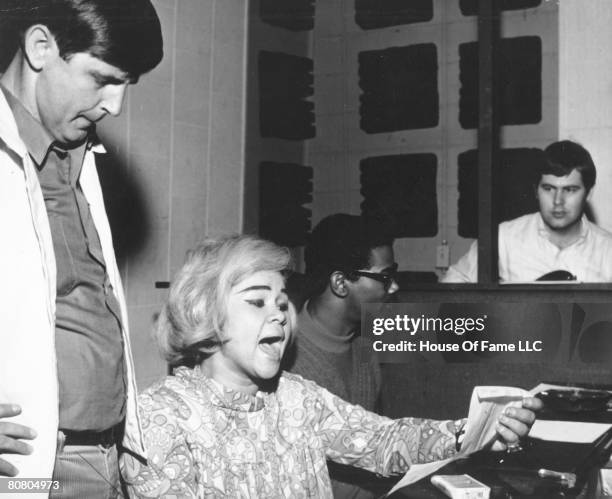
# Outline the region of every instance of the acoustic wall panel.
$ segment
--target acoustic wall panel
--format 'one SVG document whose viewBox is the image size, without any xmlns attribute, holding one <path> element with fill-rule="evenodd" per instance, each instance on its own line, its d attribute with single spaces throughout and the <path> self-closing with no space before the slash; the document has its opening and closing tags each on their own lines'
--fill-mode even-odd
<svg viewBox="0 0 612 499">
<path fill-rule="evenodd" d="M 420 154 L 407 154 L 371 157 L 361 160 L 361 192 L 363 196 L 362 209 L 363 215 L 377 220 L 395 237 L 434 237 L 438 231 L 438 215 L 436 185 L 437 165 L 437 158 L 435 154 L 424 153 Z"/>
<path fill-rule="evenodd" d="M 516 125 L 540 123 L 542 116 L 542 44 L 539 36 L 523 36 L 525 37 L 507 38 L 500 40 L 499 48 L 495 63 L 498 92 L 496 96 L 499 113 L 500 125 Z M 478 128 L 478 45 L 476 41 L 459 45 L 460 63 L 460 88 L 459 121 L 464 129 Z"/>
<path fill-rule="evenodd" d="M 314 26 L 314 19 L 315 11 L 314 0 L 260 0 L 260 17 L 262 21 L 273 26 L 281 27 L 293 31 L 301 31 L 312 30 Z"/>
<path fill-rule="evenodd" d="M 436 127 L 439 121 L 438 64 L 436 46 L 433 42 L 402 47 L 393 47 L 381 50 L 364 51 L 359 53 L 359 84 L 362 91 L 360 98 L 361 129 L 368 133 L 376 133 Z"/>
<path fill-rule="evenodd" d="M 313 95 L 313 59 L 278 52 L 262 51 L 259 54 L 259 66 L 260 132 L 263 138 L 271 137 L 294 140 L 302 140 L 311 138 L 315 136 L 314 113 L 314 103 L 305 99 Z"/>
<path fill-rule="evenodd" d="M 541 0 L 501 0 L 500 4 L 500 8 L 502 11 L 507 10 L 518 10 L 536 7 L 541 4 Z M 474 15 L 478 15 L 478 0 L 460 0 L 459 4 L 462 14 L 466 16 Z"/>
<path fill-rule="evenodd" d="M 433 0 L 355 0 L 355 21 L 357 25 L 366 30 L 415 23 L 431 21 L 433 17 Z"/>
<path fill-rule="evenodd" d="M 500 163 L 497 170 L 499 195 L 495 196 L 497 203 L 497 219 L 499 223 L 516 218 L 525 214 L 537 211 L 538 207 L 534 187 L 539 179 L 539 167 L 543 160 L 543 151 L 535 148 L 518 148 L 514 149 L 501 149 L 500 154 Z M 458 155 L 458 184 L 459 190 L 458 213 L 458 232 L 460 236 L 468 238 L 478 238 L 478 150 L 470 150 Z"/>
<path fill-rule="evenodd" d="M 304 244 L 310 228 L 311 211 L 302 205 L 312 202 L 312 181 L 313 171 L 311 167 L 290 163 L 266 162 L 261 162 L 259 171 L 260 199 L 260 223 L 259 232 L 262 236 L 282 245 L 291 246 L 298 246 Z"/>
</svg>

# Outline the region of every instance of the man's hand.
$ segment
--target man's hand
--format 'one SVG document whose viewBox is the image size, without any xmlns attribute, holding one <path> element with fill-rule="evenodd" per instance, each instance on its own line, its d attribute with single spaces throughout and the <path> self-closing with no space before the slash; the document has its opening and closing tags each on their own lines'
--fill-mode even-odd
<svg viewBox="0 0 612 499">
<path fill-rule="evenodd" d="M 536 418 L 535 412 L 541 409 L 543 405 L 541 399 L 530 397 L 523 399 L 521 407 L 509 407 L 505 409 L 504 414 L 500 417 L 496 428 L 498 435 L 498 440 L 494 442 L 491 449 L 495 451 L 505 450 L 510 446 L 518 444 L 520 439 L 528 434 Z"/>
<path fill-rule="evenodd" d="M 21 413 L 21 408 L 13 404 L 0 404 L 0 455 L 9 454 L 16 454 L 27 455 L 31 453 L 33 449 L 30 445 L 20 440 L 25 439 L 30 440 L 36 438 L 36 432 L 32 429 L 26 426 L 14 423 L 1 421 L 4 418 L 9 418 L 17 415 Z M 18 469 L 10 463 L 0 457 L 0 476 L 16 476 L 18 473 Z"/>
</svg>

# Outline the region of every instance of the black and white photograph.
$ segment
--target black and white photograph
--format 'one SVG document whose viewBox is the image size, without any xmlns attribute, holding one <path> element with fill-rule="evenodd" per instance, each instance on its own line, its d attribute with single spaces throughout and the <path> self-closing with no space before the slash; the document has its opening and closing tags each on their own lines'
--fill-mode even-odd
<svg viewBox="0 0 612 499">
<path fill-rule="evenodd" d="M 0 498 L 437 499 L 601 498 L 612 495 L 612 0 L 0 0 L 0 465 Z"/>
</svg>

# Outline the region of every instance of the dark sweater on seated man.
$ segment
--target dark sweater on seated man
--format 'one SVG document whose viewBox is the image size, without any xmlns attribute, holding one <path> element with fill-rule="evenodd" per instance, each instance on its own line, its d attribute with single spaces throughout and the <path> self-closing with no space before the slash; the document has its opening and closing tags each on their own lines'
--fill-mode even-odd
<svg viewBox="0 0 612 499">
<path fill-rule="evenodd" d="M 375 412 L 378 406 L 381 384 L 380 368 L 368 340 L 360 335 L 361 304 L 387 301 L 398 289 L 394 276 L 397 268 L 392 247 L 393 240 L 375 226 L 367 224 L 361 217 L 342 214 L 336 214 L 323 219 L 313 231 L 305 252 L 307 275 L 315 281 L 314 290 L 299 312 L 293 363 L 288 369 L 314 381 L 345 400 Z M 368 489 L 374 477 L 342 467 L 329 465 L 335 498 L 370 498 L 376 495 Z"/>
</svg>

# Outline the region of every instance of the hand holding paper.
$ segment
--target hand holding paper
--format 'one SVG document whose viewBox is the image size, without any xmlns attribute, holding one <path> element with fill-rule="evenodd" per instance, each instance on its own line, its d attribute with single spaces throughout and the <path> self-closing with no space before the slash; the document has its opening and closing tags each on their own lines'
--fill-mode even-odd
<svg viewBox="0 0 612 499">
<path fill-rule="evenodd" d="M 492 445 L 492 451 L 504 450 L 519 447 L 519 442 L 520 438 L 525 436 L 529 433 L 535 421 L 535 414 L 533 411 L 540 409 L 542 405 L 541 401 L 531 398 L 527 398 L 522 401 L 521 406 L 509 406 L 505 408 L 501 416 L 499 417 L 496 429 L 499 437 Z"/>
<path fill-rule="evenodd" d="M 446 460 L 423 464 L 413 464 L 409 470 L 390 492 L 397 490 L 433 473 L 447 464 L 457 459 L 465 457 L 476 451 L 489 446 L 494 450 L 505 450 L 508 443 L 516 442 L 522 437 L 527 435 L 535 419 L 534 411 L 539 410 L 542 406 L 541 401 L 531 397 L 530 393 L 520 388 L 504 387 L 476 387 L 472 394 L 467 422 L 465 428 L 465 434 L 461 447 L 461 451 L 454 457 Z M 500 422 L 500 417 L 505 418 Z"/>
<path fill-rule="evenodd" d="M 496 451 L 505 450 L 509 444 L 516 443 L 522 437 L 527 435 L 535 420 L 535 412 L 543 407 L 541 401 L 530 396 L 529 392 L 519 388 L 507 387 L 476 387 L 472 395 L 465 436 L 462 446 L 462 454 L 467 454 L 489 446 Z"/>
</svg>

